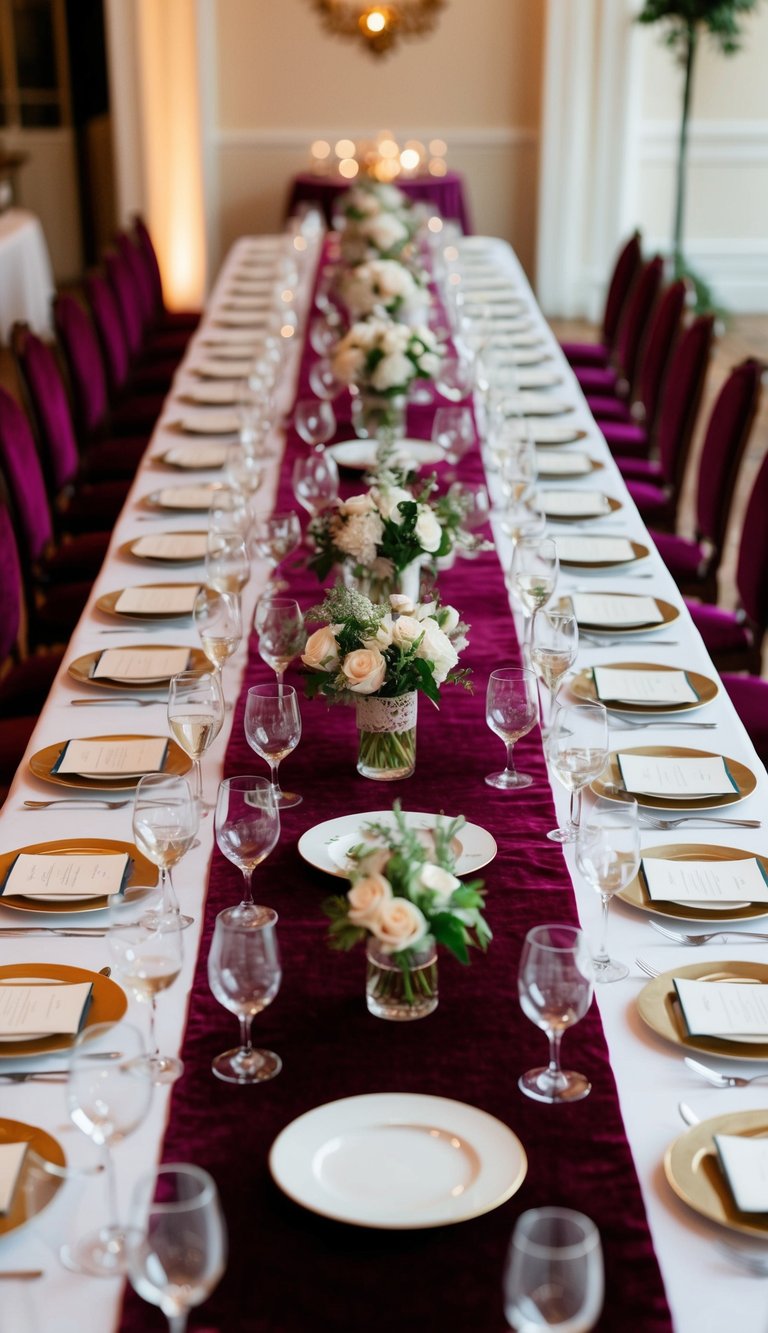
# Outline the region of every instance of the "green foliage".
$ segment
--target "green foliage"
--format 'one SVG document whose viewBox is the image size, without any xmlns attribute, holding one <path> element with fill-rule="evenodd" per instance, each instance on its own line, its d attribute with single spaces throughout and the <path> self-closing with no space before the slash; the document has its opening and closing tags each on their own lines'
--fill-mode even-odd
<svg viewBox="0 0 768 1333">
<path fill-rule="evenodd" d="M 761 0 L 647 0 L 637 18 L 638 22 L 649 25 L 665 21 L 670 27 L 665 39 L 668 45 L 681 51 L 681 58 L 685 58 L 692 32 L 701 27 L 710 36 L 725 55 L 735 54 L 741 49 L 743 32 L 740 23 L 741 18 L 755 9 Z"/>
</svg>

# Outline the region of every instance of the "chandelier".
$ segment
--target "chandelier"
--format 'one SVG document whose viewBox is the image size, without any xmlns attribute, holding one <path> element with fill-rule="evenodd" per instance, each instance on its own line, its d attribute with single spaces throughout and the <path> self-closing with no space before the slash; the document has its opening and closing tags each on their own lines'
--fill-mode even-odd
<svg viewBox="0 0 768 1333">
<path fill-rule="evenodd" d="M 373 55 L 383 55 L 401 38 L 424 36 L 432 30 L 439 12 L 448 0 L 387 0 L 383 3 L 373 3 L 369 0 L 311 0 L 317 10 L 326 29 L 333 34 L 358 38 Z"/>
</svg>

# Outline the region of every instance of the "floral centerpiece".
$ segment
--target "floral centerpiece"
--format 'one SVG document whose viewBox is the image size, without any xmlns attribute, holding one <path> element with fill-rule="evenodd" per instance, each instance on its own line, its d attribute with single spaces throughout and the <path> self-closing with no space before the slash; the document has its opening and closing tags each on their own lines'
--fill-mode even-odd
<svg viewBox="0 0 768 1333">
<path fill-rule="evenodd" d="M 349 264 L 357 264 L 369 259 L 381 258 L 396 259 L 409 253 L 417 227 L 417 218 L 410 202 L 396 187 L 371 182 L 354 187 L 342 197 L 338 208 L 344 219 L 341 231 L 340 248 L 343 260 Z"/>
<path fill-rule="evenodd" d="M 372 180 L 360 182 L 343 193 L 338 201 L 338 209 L 348 222 L 363 221 L 366 217 L 378 215 L 383 212 L 406 213 L 412 208 L 408 197 L 396 185 Z"/>
<path fill-rule="evenodd" d="M 338 585 L 327 594 L 322 605 L 307 612 L 307 622 L 325 622 L 308 637 L 301 660 L 307 669 L 307 696 L 322 695 L 331 702 L 355 702 L 359 734 L 358 773 L 381 781 L 409 777 L 415 767 L 417 698 L 422 692 L 437 706 L 441 684 L 461 683 L 469 687 L 468 670 L 458 668 L 459 655 L 467 643 L 467 629 L 454 607 L 440 605 L 437 600 L 418 605 L 402 595 L 393 595 L 386 604 L 375 604 L 359 592 Z"/>
<path fill-rule="evenodd" d="M 355 322 L 337 344 L 332 359 L 334 373 L 343 384 L 357 386 L 358 395 L 353 404 L 356 431 L 364 437 L 371 435 L 391 439 L 403 431 L 406 396 L 409 386 L 415 378 L 432 378 L 440 368 L 443 349 L 435 336 L 425 324 L 413 326 L 375 316 L 363 321 Z"/>
<path fill-rule="evenodd" d="M 388 315 L 404 323 L 422 322 L 429 303 L 429 294 L 424 284 L 410 268 L 393 259 L 376 259 L 364 262 L 343 272 L 339 282 L 339 293 L 352 319 L 359 320 L 371 315 Z"/>
<path fill-rule="evenodd" d="M 329 938 L 332 947 L 346 951 L 362 941 L 367 941 L 367 1002 L 370 1011 L 380 1017 L 398 1019 L 423 1017 L 437 1006 L 437 978 L 436 945 L 444 945 L 461 963 L 468 964 L 470 947 L 486 949 L 493 935 L 481 912 L 485 902 L 480 880 L 463 883 L 455 874 L 464 816 L 448 819 L 439 816 L 432 831 L 412 827 L 396 802 L 393 808 L 393 823 L 372 823 L 365 827 L 363 840 L 348 852 L 350 888 L 346 896 L 333 896 L 323 906 L 330 919 Z"/>
</svg>

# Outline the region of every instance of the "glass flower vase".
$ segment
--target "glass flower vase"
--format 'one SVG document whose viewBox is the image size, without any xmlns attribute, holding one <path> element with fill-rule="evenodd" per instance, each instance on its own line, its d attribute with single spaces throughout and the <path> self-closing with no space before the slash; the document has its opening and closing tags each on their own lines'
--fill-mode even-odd
<svg viewBox="0 0 768 1333">
<path fill-rule="evenodd" d="M 357 771 L 363 776 L 378 781 L 395 781 L 411 776 L 415 767 L 416 750 L 417 692 L 413 691 L 394 698 L 381 698 L 377 696 L 361 696 L 356 699 L 356 719 L 359 736 Z"/>
<path fill-rule="evenodd" d="M 434 940 L 425 941 L 421 950 L 407 950 L 408 959 L 402 967 L 395 955 L 385 953 L 377 940 L 371 937 L 368 942 L 366 952 L 366 999 L 368 1011 L 376 1017 L 391 1021 L 411 1021 L 430 1015 L 438 1006 L 438 983 L 437 950 Z"/>
<path fill-rule="evenodd" d="M 352 422 L 356 435 L 360 438 L 376 439 L 381 445 L 390 445 L 404 438 L 407 397 L 405 393 L 389 395 L 376 393 L 361 388 L 352 400 Z"/>
</svg>

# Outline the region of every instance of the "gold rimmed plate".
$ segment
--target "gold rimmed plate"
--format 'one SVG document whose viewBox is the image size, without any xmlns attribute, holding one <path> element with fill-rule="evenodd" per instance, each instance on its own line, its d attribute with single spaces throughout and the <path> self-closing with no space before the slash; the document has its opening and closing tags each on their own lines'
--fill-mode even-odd
<svg viewBox="0 0 768 1333">
<path fill-rule="evenodd" d="M 65 740 L 48 745 L 29 758 L 29 768 L 33 776 L 55 785 L 97 792 L 121 792 L 134 790 L 143 774 L 123 775 L 115 778 L 101 777 L 88 777 L 78 774 L 61 774 L 52 770 L 69 740 Z M 175 741 L 168 740 L 162 771 L 173 775 L 185 775 L 192 767 L 191 760 Z M 116 734 L 82 738 L 96 741 L 111 742 L 136 739 L 145 740 L 165 739 L 146 734 L 134 735 Z"/>
<path fill-rule="evenodd" d="M 105 614 L 132 621 L 160 621 L 180 619 L 189 619 L 192 615 L 192 610 L 175 612 L 171 611 L 154 612 L 150 611 L 141 612 L 121 611 L 117 609 L 118 602 L 127 589 L 117 589 L 98 598 L 95 605 L 97 609 Z M 165 583 L 157 584 L 136 585 L 140 588 L 159 588 L 172 590 L 193 588 L 198 591 L 201 585 L 197 583 Z"/>
<path fill-rule="evenodd" d="M 208 512 L 214 503 L 217 495 L 227 489 L 221 482 L 195 484 L 187 484 L 161 488 L 142 497 L 140 503 L 142 507 L 152 512 L 179 514 Z"/>
<path fill-rule="evenodd" d="M 622 747 L 621 753 L 655 757 L 678 758 L 720 758 L 724 759 L 731 777 L 736 784 L 737 790 L 730 794 L 718 794 L 704 797 L 684 796 L 674 799 L 646 793 L 632 793 L 640 807 L 655 810 L 712 810 L 738 803 L 752 793 L 756 786 L 756 777 L 748 767 L 729 757 L 713 752 L 674 746 L 646 746 L 642 747 Z M 591 783 L 591 790 L 598 796 L 610 796 L 617 790 L 626 790 L 615 751 L 609 755 L 609 770 Z"/>
<path fill-rule="evenodd" d="M 0 884 L 4 880 L 16 857 L 23 854 L 42 856 L 57 856 L 128 854 L 129 868 L 124 893 L 133 888 L 154 886 L 158 879 L 158 869 L 131 843 L 114 840 L 78 837 L 38 843 L 17 848 L 12 851 L 0 853 Z M 0 905 L 12 909 L 51 915 L 66 915 L 76 912 L 106 910 L 115 899 L 107 896 L 82 898 L 45 898 L 3 894 L 0 897 Z"/>
<path fill-rule="evenodd" d="M 0 967 L 0 984 L 18 983 L 40 981 L 70 983 L 91 982 L 92 996 L 81 1031 L 100 1023 L 115 1024 L 127 1011 L 127 998 L 121 987 L 102 973 L 67 965 L 40 963 L 19 963 Z M 73 1035 L 52 1033 L 26 1040 L 0 1041 L 0 1059 L 14 1059 L 70 1049 L 76 1039 Z"/>
<path fill-rule="evenodd" d="M 569 514 L 550 512 L 547 508 L 547 493 L 540 493 L 540 501 L 543 507 L 548 522 L 565 524 L 580 523 L 589 520 L 597 520 L 612 515 L 622 508 L 622 502 L 616 498 L 601 494 L 600 499 L 601 503 L 599 507 L 588 511 L 582 510 L 577 513 Z M 579 495 L 578 491 L 573 493 Z"/>
<path fill-rule="evenodd" d="M 629 539 L 632 555 L 626 559 L 610 559 L 600 558 L 599 551 L 601 542 L 608 540 L 617 540 L 594 536 L 587 539 L 592 549 L 595 553 L 592 558 L 583 557 L 576 559 L 569 559 L 560 555 L 559 562 L 561 567 L 566 569 L 589 570 L 617 569 L 630 566 L 647 558 L 650 552 L 647 546 L 639 542 Z"/>
<path fill-rule="evenodd" d="M 127 687 L 140 691 L 151 691 L 167 685 L 172 677 L 165 675 L 149 678 L 93 677 L 93 672 L 104 650 L 98 650 L 79 657 L 69 664 L 67 668 L 68 674 L 79 683 L 112 690 L 123 690 Z M 187 666 L 181 669 L 201 674 L 210 667 L 209 659 L 200 649 L 188 648 Z M 176 645 L 164 645 L 153 643 L 146 644 L 131 644 L 131 651 L 172 651 Z"/>
<path fill-rule="evenodd" d="M 136 537 L 122 544 L 119 548 L 119 553 L 137 560 L 160 564 L 178 565 L 201 564 L 205 558 L 205 544 L 207 540 L 207 531 L 199 530 L 181 530 L 170 533 L 152 533 L 153 538 L 168 536 L 176 537 L 203 538 L 202 548 L 200 554 L 175 555 L 155 554 L 148 554 L 136 549 L 143 542 L 147 540 L 144 535 Z"/>
<path fill-rule="evenodd" d="M 532 438 L 536 447 L 558 447 L 587 438 L 588 431 L 570 424 L 554 421 L 549 418 L 540 418 L 528 417 L 527 424 Z"/>
<path fill-rule="evenodd" d="M 768 1240 L 768 1213 L 743 1213 L 737 1207 L 720 1163 L 714 1139 L 717 1134 L 755 1139 L 768 1137 L 768 1110 L 750 1110 L 723 1114 L 703 1121 L 693 1126 L 670 1145 L 664 1157 L 664 1168 L 667 1180 L 675 1194 L 696 1213 L 732 1231 Z"/>
<path fill-rule="evenodd" d="M 227 459 L 227 445 L 215 442 L 177 444 L 163 453 L 152 456 L 152 462 L 177 471 L 205 471 L 222 469 Z"/>
<path fill-rule="evenodd" d="M 604 634 L 609 637 L 629 637 L 661 630 L 679 619 L 680 610 L 672 604 L 657 597 L 653 598 L 662 620 L 643 622 L 631 625 L 617 625 L 579 620 L 579 627 L 592 635 Z M 606 595 L 621 597 L 629 602 L 647 599 L 648 595 L 625 593 L 610 593 Z M 594 591 L 599 595 L 599 590 Z"/>
<path fill-rule="evenodd" d="M 657 672 L 667 672 L 683 670 L 691 686 L 699 696 L 695 701 L 669 704 L 641 703 L 618 700 L 599 700 L 611 712 L 654 716 L 689 712 L 700 708 L 713 701 L 720 691 L 716 680 L 685 668 L 644 662 L 613 662 L 605 664 L 605 669 Z M 592 668 L 585 668 L 575 676 L 570 685 L 572 692 L 579 698 L 589 702 L 598 701 Z"/>
<path fill-rule="evenodd" d="M 49 1162 L 55 1167 L 62 1168 L 66 1167 L 66 1155 L 57 1140 L 39 1127 L 2 1117 L 0 1121 L 0 1143 L 6 1144 L 24 1142 L 28 1144 L 28 1151 L 22 1167 L 9 1211 L 0 1216 L 0 1236 L 17 1230 L 39 1214 L 53 1199 L 64 1182 L 64 1174 L 46 1172 L 44 1163 Z"/>
<path fill-rule="evenodd" d="M 685 1051 L 742 1060 L 768 1061 L 768 1033 L 764 1042 L 727 1040 L 703 1035 L 690 1036 L 687 1032 L 677 998 L 673 978 L 718 982 L 750 982 L 768 986 L 768 965 L 755 962 L 743 962 L 735 960 L 708 960 L 676 968 L 660 974 L 645 985 L 637 999 L 638 1013 L 643 1022 L 660 1037 Z"/>
<path fill-rule="evenodd" d="M 661 900 L 653 900 L 648 893 L 641 869 L 637 875 L 625 889 L 615 895 L 628 905 L 646 913 L 675 920 L 720 923 L 760 918 L 768 915 L 768 903 L 723 904 L 708 906 Z M 715 862 L 757 859 L 768 878 L 768 857 L 753 852 L 715 844 L 688 843 L 668 844 L 643 849 L 642 858 L 681 862 Z"/>
<path fill-rule="evenodd" d="M 538 475 L 540 480 L 564 481 L 588 478 L 595 472 L 604 468 L 604 463 L 591 457 L 587 457 L 588 467 L 574 470 L 553 468 L 550 461 L 557 455 L 566 463 L 571 456 L 565 451 L 561 453 L 553 449 L 551 453 L 543 455 L 537 466 Z"/>
</svg>

